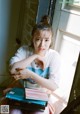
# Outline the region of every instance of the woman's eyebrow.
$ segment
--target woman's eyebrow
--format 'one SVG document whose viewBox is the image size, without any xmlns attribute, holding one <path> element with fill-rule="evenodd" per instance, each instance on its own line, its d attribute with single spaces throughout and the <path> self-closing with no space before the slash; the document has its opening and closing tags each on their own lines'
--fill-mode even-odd
<svg viewBox="0 0 80 114">
<path fill-rule="evenodd" d="M 49 39 L 49 37 L 44 37 L 45 39 Z"/>
<path fill-rule="evenodd" d="M 40 36 L 36 36 L 35 38 L 42 38 Z"/>
<path fill-rule="evenodd" d="M 35 38 L 37 39 L 49 39 L 49 37 L 42 37 L 38 36 L 38 37 Z"/>
</svg>

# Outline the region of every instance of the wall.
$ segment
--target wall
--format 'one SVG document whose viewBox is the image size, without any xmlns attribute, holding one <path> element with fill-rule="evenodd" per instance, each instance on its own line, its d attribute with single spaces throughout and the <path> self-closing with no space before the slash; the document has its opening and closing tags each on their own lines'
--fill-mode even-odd
<svg viewBox="0 0 80 114">
<path fill-rule="evenodd" d="M 29 44 L 31 39 L 31 33 L 32 29 L 36 22 L 36 18 L 38 7 L 38 0 L 25 0 L 25 5 L 24 18 L 23 26 L 22 35 L 22 39 L 21 40 L 22 44 Z"/>
<path fill-rule="evenodd" d="M 15 41 L 17 29 L 19 14 L 20 7 L 21 1 L 22 0 L 16 0 L 18 1 L 14 0 L 0 0 L 0 83 L 1 85 L 5 85 L 5 84 L 10 82 L 8 81 L 4 81 L 7 80 L 9 78 L 8 75 L 7 66 L 8 68 L 8 61 L 10 57 L 15 50 Z"/>
<path fill-rule="evenodd" d="M 37 23 L 41 21 L 41 17 L 46 14 L 47 16 L 49 12 L 49 10 L 51 0 L 45 0 L 47 1 L 43 0 L 39 0 L 38 11 L 37 17 L 36 20 Z"/>
<path fill-rule="evenodd" d="M 0 75 L 3 74 L 4 70 L 3 67 L 5 67 L 5 62 L 3 61 L 7 58 L 5 58 L 6 54 L 7 49 L 6 51 L 7 45 L 9 32 L 10 20 L 11 6 L 11 1 L 9 0 L 4 1 L 6 0 L 0 0 L 0 50 L 1 54 L 0 55 Z M 5 45 L 5 49 L 4 47 Z"/>
</svg>

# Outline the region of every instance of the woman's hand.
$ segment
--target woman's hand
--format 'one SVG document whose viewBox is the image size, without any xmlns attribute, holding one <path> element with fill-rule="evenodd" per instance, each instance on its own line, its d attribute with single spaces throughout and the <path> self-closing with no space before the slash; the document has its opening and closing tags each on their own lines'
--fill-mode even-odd
<svg viewBox="0 0 80 114">
<path fill-rule="evenodd" d="M 31 71 L 27 69 L 22 69 L 24 70 L 20 70 L 16 73 L 18 74 L 13 75 L 13 76 L 16 80 L 23 79 L 31 78 Z"/>
<path fill-rule="evenodd" d="M 36 60 L 35 58 L 35 63 L 38 64 L 43 70 L 45 67 L 45 60 L 44 56 L 42 56 L 38 55 L 37 58 Z"/>
</svg>

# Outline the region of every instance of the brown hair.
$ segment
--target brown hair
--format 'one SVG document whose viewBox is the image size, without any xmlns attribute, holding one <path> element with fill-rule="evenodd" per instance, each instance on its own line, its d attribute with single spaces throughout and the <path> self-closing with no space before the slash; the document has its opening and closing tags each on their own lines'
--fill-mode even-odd
<svg viewBox="0 0 80 114">
<path fill-rule="evenodd" d="M 50 20 L 49 16 L 45 15 L 41 18 L 41 19 L 40 23 L 36 24 L 33 28 L 32 32 L 32 36 L 34 36 L 34 33 L 39 30 L 48 30 L 52 32 L 52 29 L 50 24 Z"/>
</svg>

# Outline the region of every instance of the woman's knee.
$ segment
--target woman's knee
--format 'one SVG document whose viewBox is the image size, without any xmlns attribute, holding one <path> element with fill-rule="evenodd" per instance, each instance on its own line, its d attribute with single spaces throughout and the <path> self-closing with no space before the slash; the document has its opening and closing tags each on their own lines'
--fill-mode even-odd
<svg viewBox="0 0 80 114">
<path fill-rule="evenodd" d="M 17 109 L 12 109 L 11 111 L 10 109 L 10 114 L 23 114 L 21 110 Z"/>
</svg>

